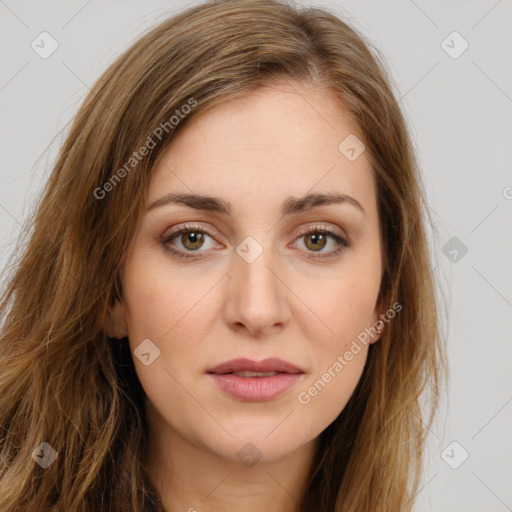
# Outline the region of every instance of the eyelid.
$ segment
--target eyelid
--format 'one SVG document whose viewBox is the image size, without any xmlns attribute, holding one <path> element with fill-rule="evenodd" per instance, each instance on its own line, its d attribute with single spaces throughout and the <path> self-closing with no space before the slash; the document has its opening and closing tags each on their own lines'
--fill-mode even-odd
<svg viewBox="0 0 512 512">
<path fill-rule="evenodd" d="M 303 235 L 308 234 L 316 230 L 323 231 L 331 231 L 341 238 L 343 238 L 346 242 L 351 243 L 351 239 L 348 234 L 344 231 L 340 230 L 340 228 L 336 226 L 333 226 L 329 224 L 321 223 L 316 223 L 313 225 L 309 225 L 304 227 L 299 230 L 299 236 Z"/>
<path fill-rule="evenodd" d="M 207 228 L 198 224 L 195 224 L 187 222 L 186 223 L 177 225 L 172 227 L 169 231 L 165 231 L 161 238 L 166 239 L 170 237 L 174 234 L 183 231 L 192 231 L 194 230 L 203 232 L 211 237 L 215 236 L 222 237 L 218 231 L 214 228 L 210 226 Z"/>
</svg>

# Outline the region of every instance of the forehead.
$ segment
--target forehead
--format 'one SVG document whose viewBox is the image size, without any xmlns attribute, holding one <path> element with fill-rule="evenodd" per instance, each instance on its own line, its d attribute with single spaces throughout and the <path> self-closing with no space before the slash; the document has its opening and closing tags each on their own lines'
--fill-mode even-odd
<svg viewBox="0 0 512 512">
<path fill-rule="evenodd" d="M 273 84 L 243 97 L 228 101 L 195 118 L 178 134 L 162 157 L 153 175 L 148 192 L 148 204 L 167 192 L 199 193 L 225 197 L 233 204 L 241 204 L 248 198 L 257 198 L 261 201 L 282 201 L 284 196 L 301 196 L 309 192 L 332 191 L 358 196 L 361 202 L 373 202 L 375 195 L 373 173 L 368 155 L 365 150 L 352 162 L 340 149 L 340 144 L 349 137 L 362 139 L 359 128 L 340 103 L 321 89 L 284 82 Z"/>
</svg>

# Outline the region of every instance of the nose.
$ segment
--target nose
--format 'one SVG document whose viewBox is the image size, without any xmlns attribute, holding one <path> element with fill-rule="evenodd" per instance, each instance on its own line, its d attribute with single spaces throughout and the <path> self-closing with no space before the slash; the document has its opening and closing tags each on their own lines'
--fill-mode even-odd
<svg viewBox="0 0 512 512">
<path fill-rule="evenodd" d="M 243 242 L 233 256 L 233 263 L 232 268 L 227 277 L 226 299 L 224 311 L 225 319 L 231 329 L 238 331 L 246 331 L 253 336 L 263 336 L 267 334 L 274 334 L 283 329 L 289 321 L 290 312 L 287 303 L 289 292 L 280 268 L 270 248 L 263 248 L 262 244 L 253 239 L 245 246 Z"/>
</svg>

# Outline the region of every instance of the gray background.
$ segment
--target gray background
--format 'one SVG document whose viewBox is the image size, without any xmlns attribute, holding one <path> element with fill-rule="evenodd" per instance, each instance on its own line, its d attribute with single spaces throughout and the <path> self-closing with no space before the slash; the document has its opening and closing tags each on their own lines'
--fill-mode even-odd
<svg viewBox="0 0 512 512">
<path fill-rule="evenodd" d="M 302 1 L 300 5 L 319 5 L 334 10 L 367 36 L 385 55 L 414 138 L 435 223 L 436 236 L 430 231 L 435 274 L 449 301 L 448 343 L 451 377 L 439 418 L 429 434 L 427 461 L 416 511 L 457 512 L 501 512 L 512 509 L 512 380 L 511 376 L 512 288 L 512 137 L 512 4 L 510 0 L 454 1 L 399 0 L 389 1 Z M 0 44 L 2 48 L 0 73 L 1 145 L 0 196 L 1 268 L 5 264 L 31 204 L 47 176 L 71 120 L 89 88 L 118 53 L 151 25 L 195 2 L 151 0 L 139 1 L 57 1 L 0 0 Z M 59 45 L 53 54 L 44 60 L 30 46 L 43 30 L 49 32 Z M 453 58 L 463 48 L 461 40 L 449 35 L 456 30 L 469 45 L 465 52 Z"/>
</svg>

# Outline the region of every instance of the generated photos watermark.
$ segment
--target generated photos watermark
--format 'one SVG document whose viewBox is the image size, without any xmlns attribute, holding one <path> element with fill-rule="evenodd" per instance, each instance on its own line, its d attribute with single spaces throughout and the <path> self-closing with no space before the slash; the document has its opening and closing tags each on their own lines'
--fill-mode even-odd
<svg viewBox="0 0 512 512">
<path fill-rule="evenodd" d="M 197 102 L 194 98 L 190 98 L 186 104 L 182 105 L 180 109 L 176 109 L 174 114 L 166 121 L 153 130 L 152 134 L 147 138 L 146 143 L 133 153 L 123 166 L 116 171 L 102 186 L 94 189 L 93 194 L 96 199 L 100 200 L 105 198 L 107 193 L 112 191 L 117 184 L 134 168 L 138 165 L 138 164 L 162 139 L 164 133 L 169 134 L 179 123 L 185 116 L 191 112 L 193 108 L 197 106 Z"/>
<path fill-rule="evenodd" d="M 362 349 L 361 345 L 366 346 L 372 337 L 379 333 L 383 329 L 384 325 L 396 316 L 396 314 L 402 310 L 402 305 L 396 301 L 385 313 L 380 315 L 380 319 L 376 321 L 374 326 L 365 329 L 353 340 L 349 349 L 345 351 L 343 355 L 338 355 L 337 359 L 321 376 L 317 381 L 305 391 L 299 392 L 297 396 L 298 402 L 304 405 L 309 404 L 314 397 L 328 385 L 349 363 Z"/>
</svg>

